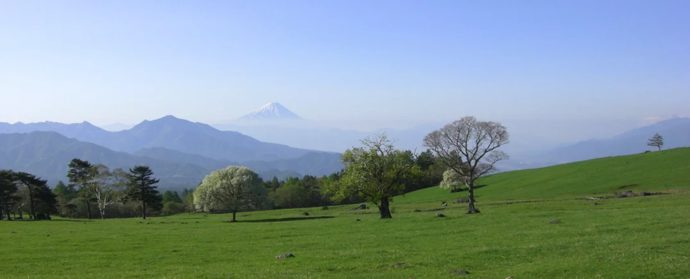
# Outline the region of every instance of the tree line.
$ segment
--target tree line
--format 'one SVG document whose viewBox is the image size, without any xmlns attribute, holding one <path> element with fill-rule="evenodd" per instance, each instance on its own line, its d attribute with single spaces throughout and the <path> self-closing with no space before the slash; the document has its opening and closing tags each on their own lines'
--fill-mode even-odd
<svg viewBox="0 0 690 279">
<path fill-rule="evenodd" d="M 430 149 L 418 155 L 410 151 L 396 149 L 391 141 L 384 135 L 363 140 L 362 145 L 348 150 L 341 156 L 346 168 L 341 173 L 319 179 L 308 177 L 301 179 L 289 179 L 283 183 L 272 181 L 265 187 L 261 187 L 261 181 L 257 174 L 245 167 L 232 166 L 215 172 L 206 177 L 194 193 L 193 201 L 196 210 L 205 211 L 232 211 L 232 222 L 236 221 L 236 213 L 241 210 L 250 210 L 262 207 L 262 202 L 269 200 L 277 207 L 302 207 L 328 203 L 349 203 L 357 201 L 365 201 L 373 203 L 378 208 L 381 219 L 392 218 L 390 203 L 394 196 L 424 187 L 441 184 L 455 192 L 464 187 L 468 193 L 468 214 L 480 213 L 476 205 L 475 191 L 477 180 L 495 170 L 496 163 L 507 158 L 507 154 L 498 149 L 508 143 L 509 136 L 505 127 L 498 122 L 480 121 L 473 117 L 464 117 L 428 134 L 424 140 L 424 145 Z M 266 193 L 267 188 L 272 189 L 270 193 Z"/>
</svg>

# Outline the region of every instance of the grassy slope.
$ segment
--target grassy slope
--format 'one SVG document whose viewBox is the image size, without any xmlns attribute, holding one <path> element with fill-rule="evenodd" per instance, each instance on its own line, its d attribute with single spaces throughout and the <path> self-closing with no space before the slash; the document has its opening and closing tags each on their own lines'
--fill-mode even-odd
<svg viewBox="0 0 690 279">
<path fill-rule="evenodd" d="M 625 156 L 596 159 L 543 168 L 502 173 L 490 176 L 480 181 L 479 184 L 487 186 L 477 190 L 478 201 L 483 202 L 514 200 L 527 200 L 558 199 L 610 194 L 626 190 L 641 191 L 664 191 L 684 189 L 690 189 L 690 148 L 679 148 L 670 150 Z M 409 194 L 397 200 L 399 202 L 418 202 L 447 199 L 467 195 L 463 193 L 449 195 L 446 191 L 436 188 L 428 188 L 417 192 Z"/>
<path fill-rule="evenodd" d="M 483 182 L 489 186 L 479 189 L 482 215 L 465 215 L 463 205 L 453 203 L 443 211 L 448 217 L 436 219 L 434 211 L 442 200 L 449 200 L 455 196 L 435 188 L 425 189 L 394 200 L 394 220 L 379 221 L 375 209 L 362 212 L 351 210 L 352 206 L 333 207 L 329 210 L 313 209 L 267 211 L 241 214 L 240 220 L 256 222 L 226 223 L 227 215 L 180 215 L 143 221 L 136 219 L 96 221 L 69 220 L 46 222 L 0 222 L 0 277 L 15 278 L 104 277 L 239 278 L 503 278 L 510 276 L 517 278 L 631 278 L 688 278 L 690 274 L 690 197 L 689 149 L 680 149 L 659 153 L 599 160 L 544 169 L 494 175 Z M 574 199 L 578 196 L 610 192 L 625 184 L 639 184 L 636 189 L 655 190 L 678 186 L 673 195 L 594 201 Z M 606 171 L 625 163 L 651 170 L 635 177 Z M 537 199 L 541 201 L 526 203 L 502 203 L 506 196 L 512 199 Z M 661 176 L 652 169 L 679 166 L 668 171 L 672 176 Z M 275 256 L 290 251 L 297 257 L 278 261 Z M 334 217 L 319 219 L 299 219 L 304 211 L 310 211 L 310 217 Z M 526 190 L 520 190 L 521 185 L 540 185 Z M 469 271 L 470 275 L 462 276 L 460 269 Z M 596 178 L 579 172 L 596 173 Z M 585 170 L 588 164 L 598 172 Z M 560 224 L 549 224 L 554 219 L 560 220 Z M 554 189 L 558 184 L 569 189 Z M 589 185 L 584 181 L 599 181 Z M 580 172 L 568 169 L 578 167 Z"/>
</svg>

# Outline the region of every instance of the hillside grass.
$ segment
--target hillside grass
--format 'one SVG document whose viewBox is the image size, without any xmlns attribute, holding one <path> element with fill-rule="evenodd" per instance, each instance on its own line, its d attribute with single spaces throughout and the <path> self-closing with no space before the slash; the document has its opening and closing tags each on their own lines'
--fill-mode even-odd
<svg viewBox="0 0 690 279">
<path fill-rule="evenodd" d="M 332 207 L 326 210 L 318 208 L 264 211 L 239 214 L 239 223 L 227 223 L 229 215 L 189 214 L 148 219 L 84 220 L 63 219 L 41 222 L 0 222 L 0 278 L 505 278 L 509 276 L 516 278 L 690 278 L 690 148 L 663 152 L 596 160 L 541 169 L 498 174 L 481 181 L 486 186 L 478 190 L 480 215 L 467 215 L 465 205 L 451 202 L 465 193 L 450 194 L 436 187 L 425 189 L 396 198 L 392 204 L 394 220 L 379 220 L 375 209 L 353 210 L 353 205 Z M 619 199 L 587 200 L 582 197 L 610 194 L 620 189 L 643 191 L 663 191 L 671 194 Z M 295 258 L 275 259 L 279 254 L 293 253 Z M 440 201 L 449 201 L 449 208 L 441 208 Z M 436 217 L 437 211 L 446 214 L 445 218 Z"/>
</svg>

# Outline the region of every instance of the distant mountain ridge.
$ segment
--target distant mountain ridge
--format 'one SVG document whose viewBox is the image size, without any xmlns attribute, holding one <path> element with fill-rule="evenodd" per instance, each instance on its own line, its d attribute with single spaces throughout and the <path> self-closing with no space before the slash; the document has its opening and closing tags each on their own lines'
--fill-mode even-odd
<svg viewBox="0 0 690 279">
<path fill-rule="evenodd" d="M 69 163 L 74 157 L 87 160 L 93 163 L 106 165 L 110 168 L 120 168 L 127 169 L 140 164 L 151 166 L 155 171 L 156 177 L 161 180 L 161 186 L 168 188 L 179 188 L 195 186 L 208 171 L 208 169 L 183 162 L 169 162 L 146 157 L 133 155 L 123 152 L 116 152 L 95 144 L 83 142 L 68 138 L 55 132 L 34 132 L 22 134 L 0 134 L 0 169 L 11 169 L 30 172 L 48 180 L 52 185 L 60 180 L 65 181 Z"/>
<path fill-rule="evenodd" d="M 261 142 L 253 138 L 234 131 L 220 131 L 206 124 L 184 120 L 170 115 L 152 121 L 146 120 L 130 129 L 116 132 L 106 131 L 87 122 L 75 124 L 64 124 L 52 122 L 45 122 L 28 124 L 20 123 L 14 124 L 0 123 L 0 133 L 24 133 L 38 131 L 47 131 L 56 132 L 67 137 L 100 145 L 116 151 L 122 151 L 132 153 L 142 149 L 160 147 L 191 154 L 195 154 L 214 159 L 240 162 L 249 161 L 268 161 L 298 158 L 315 151 L 293 148 L 285 145 Z"/>
<path fill-rule="evenodd" d="M 663 148 L 667 149 L 690 146 L 690 118 L 674 118 L 629 131 L 613 137 L 605 139 L 594 139 L 560 147 L 538 154 L 534 155 L 529 159 L 542 165 L 548 165 L 578 161 L 602 157 L 615 156 L 639 153 L 649 150 L 653 150 L 654 148 L 647 146 L 648 139 L 656 133 L 661 134 L 664 138 L 664 144 Z"/>
<path fill-rule="evenodd" d="M 52 122 L 32 123 L 28 124 L 20 123 L 12 124 L 0 123 L 0 135 L 10 142 L 14 142 L 15 149 L 7 150 L 1 158 L 0 168 L 21 168 L 26 171 L 31 171 L 31 167 L 41 170 L 47 178 L 64 177 L 63 169 L 47 163 L 57 157 L 62 161 L 67 157 L 62 153 L 40 152 L 36 153 L 31 150 L 53 149 L 57 151 L 65 151 L 69 145 L 73 148 L 66 153 L 77 157 L 91 154 L 97 149 L 101 155 L 95 163 L 140 162 L 160 166 L 165 169 L 174 169 L 180 166 L 187 166 L 194 171 L 184 183 L 194 180 L 198 180 L 211 171 L 231 164 L 248 166 L 261 174 L 264 178 L 309 175 L 325 175 L 342 170 L 342 165 L 339 153 L 325 152 L 294 148 L 285 145 L 262 142 L 237 132 L 218 130 L 206 124 L 193 122 L 170 116 L 166 116 L 156 120 L 144 121 L 130 129 L 116 132 L 106 131 L 87 122 L 72 124 L 64 124 Z M 39 132 L 51 132 L 62 137 L 49 137 Z M 124 164 L 113 164 L 113 168 Z M 69 144 L 64 140 L 74 140 Z M 30 154 L 23 158 L 20 154 Z M 61 164 L 66 165 L 71 158 Z M 164 175 L 174 176 L 172 172 Z M 37 142 L 36 138 L 45 138 Z M 56 171 L 51 174 L 48 170 Z M 30 133 L 21 135 L 16 133 Z M 42 162 L 46 157 L 48 161 Z"/>
</svg>

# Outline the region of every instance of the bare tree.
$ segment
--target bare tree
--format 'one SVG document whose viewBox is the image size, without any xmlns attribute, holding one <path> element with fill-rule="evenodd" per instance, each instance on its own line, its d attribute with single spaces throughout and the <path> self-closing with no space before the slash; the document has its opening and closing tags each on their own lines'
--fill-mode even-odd
<svg viewBox="0 0 690 279">
<path fill-rule="evenodd" d="M 427 135 L 424 140 L 426 146 L 436 154 L 447 167 L 451 169 L 465 179 L 468 189 L 468 214 L 479 213 L 475 205 L 474 191 L 476 186 L 475 184 L 478 179 L 494 170 L 494 164 L 509 157 L 505 153 L 497 149 L 508 143 L 509 135 L 505 127 L 499 123 L 479 121 L 473 117 L 465 117 L 446 125 L 442 128 Z"/>
<path fill-rule="evenodd" d="M 664 140 L 662 136 L 658 133 L 655 133 L 648 141 L 647 145 L 650 146 L 659 148 L 658 149 L 659 152 L 664 144 Z"/>
</svg>

